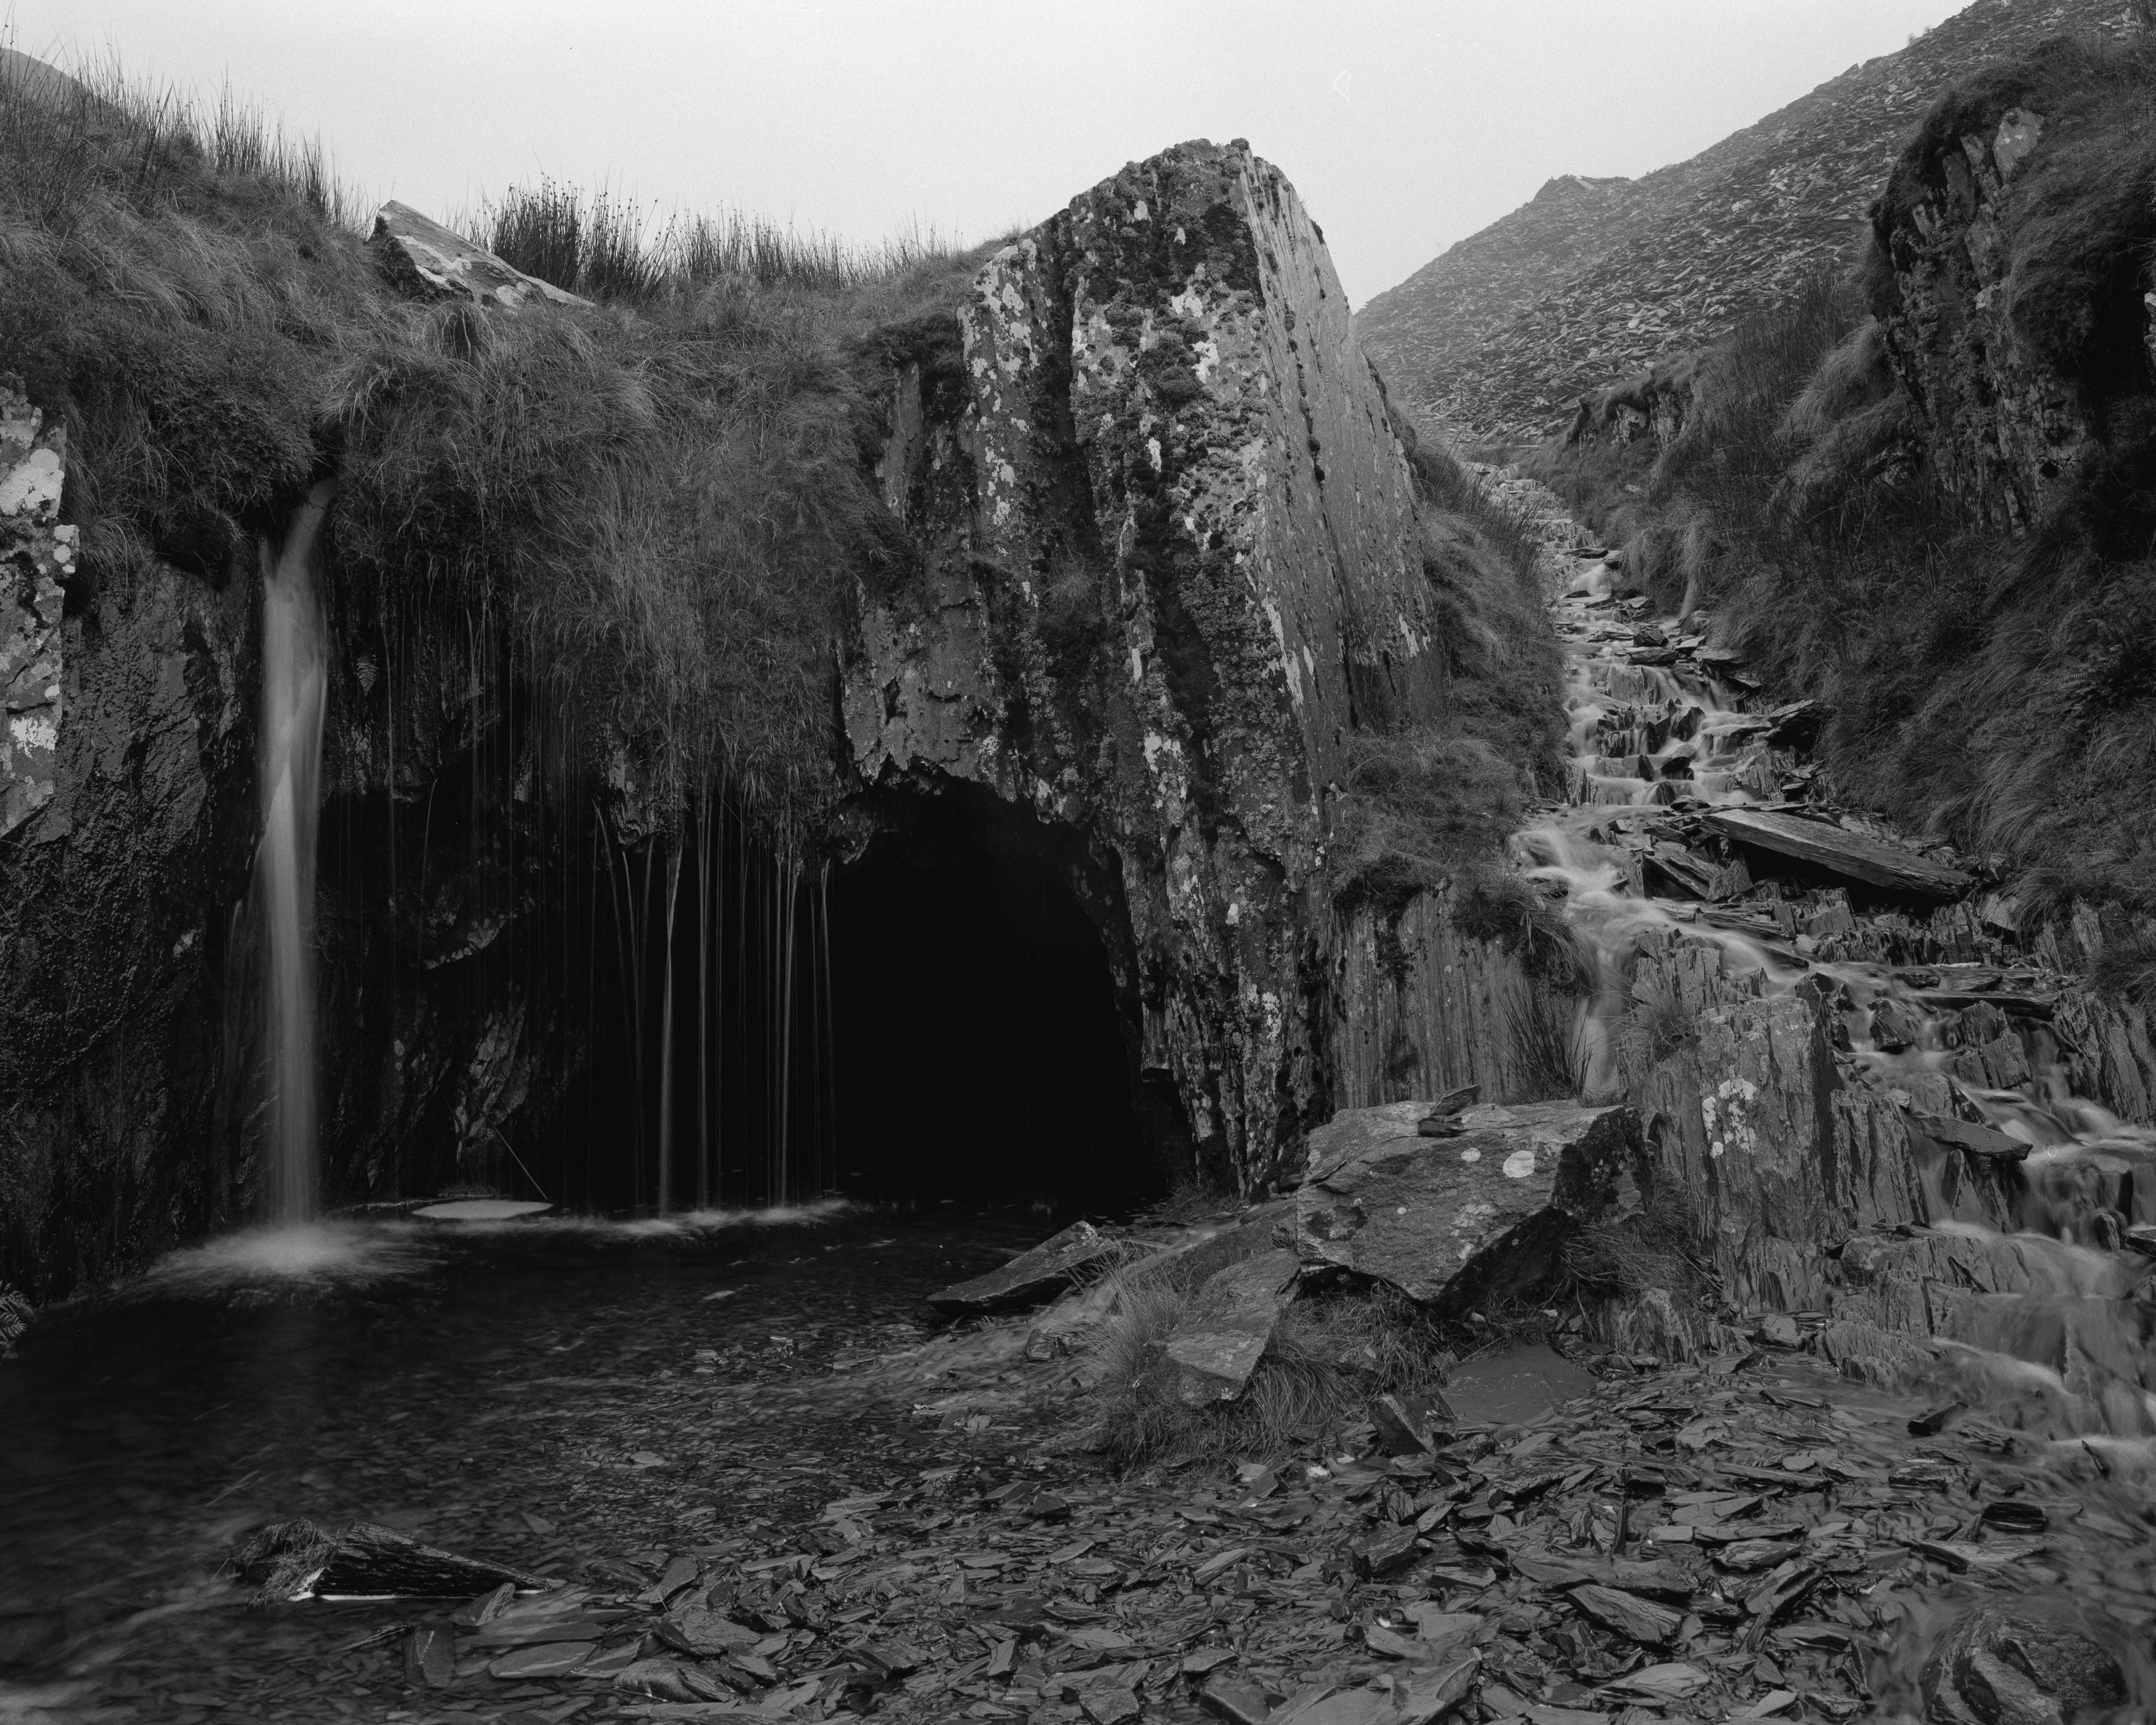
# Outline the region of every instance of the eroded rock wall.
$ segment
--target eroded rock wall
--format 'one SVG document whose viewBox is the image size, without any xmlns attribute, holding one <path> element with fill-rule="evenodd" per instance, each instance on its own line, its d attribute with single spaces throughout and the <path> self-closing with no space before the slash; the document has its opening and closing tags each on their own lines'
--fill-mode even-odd
<svg viewBox="0 0 2156 1725">
<path fill-rule="evenodd" d="M 1561 1050 L 1571 1043 L 1576 1000 L 1553 995 L 1499 944 L 1462 932 L 1454 923 L 1452 888 L 1418 892 L 1399 907 L 1360 906 L 1345 920 L 1337 954 L 1334 1045 L 1338 1104 L 1345 1109 L 1438 1097 L 1472 1085 L 1485 1101 L 1537 1101 L 1571 1091 L 1548 1081 L 1551 1075 L 1535 1070 L 1530 1048 L 1541 1028 Z"/>
<path fill-rule="evenodd" d="M 1989 101 L 1973 97 L 1926 127 L 1897 166 L 1875 214 L 1874 308 L 1881 318 L 1888 361 L 1916 408 L 1922 438 L 1941 482 L 1976 524 L 1996 531 L 2021 531 L 2076 476 L 2110 434 L 2107 422 L 2118 401 L 2151 392 L 2151 334 L 2145 245 L 2152 224 L 2137 210 L 2128 222 L 2089 183 L 2105 172 L 2071 134 L 2087 126 L 2064 124 L 2010 98 L 2010 81 Z"/>
<path fill-rule="evenodd" d="M 213 583 L 153 562 L 67 615 L 55 604 L 43 654 L 59 663 L 58 697 L 37 710 L 53 728 L 33 798 L 10 787 L 20 817 L 0 840 L 0 1276 L 40 1298 L 123 1268 L 224 1214 L 232 1178 L 219 1092 L 230 914 L 244 890 L 254 838 L 252 724 L 259 634 L 253 586 L 244 569 Z"/>
<path fill-rule="evenodd" d="M 900 353 L 880 466 L 886 500 L 921 549 L 918 567 L 882 588 L 865 585 L 843 676 L 850 764 L 869 796 L 974 783 L 1050 824 L 1074 828 L 1121 872 L 1136 956 L 1139 1072 L 1171 1082 L 1201 1153 L 1249 1183 L 1270 1176 L 1334 1101 L 1326 1051 L 1333 919 L 1324 883 L 1327 808 L 1348 732 L 1432 713 L 1442 697 L 1429 592 L 1415 554 L 1413 481 L 1380 390 L 1351 336 L 1347 305 L 1316 227 L 1281 175 L 1241 145 L 1187 144 L 1124 170 L 993 258 L 951 332 L 927 330 Z"/>
</svg>

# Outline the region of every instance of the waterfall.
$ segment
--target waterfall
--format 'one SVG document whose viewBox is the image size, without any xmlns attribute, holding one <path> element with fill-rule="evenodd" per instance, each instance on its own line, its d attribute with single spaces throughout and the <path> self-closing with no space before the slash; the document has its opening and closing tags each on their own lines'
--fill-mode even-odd
<svg viewBox="0 0 2156 1725">
<path fill-rule="evenodd" d="M 275 551 L 264 541 L 263 680 L 259 749 L 263 830 L 256 855 L 254 884 L 266 931 L 264 989 L 268 1049 L 269 1150 L 262 1173 L 265 1219 L 280 1224 L 311 1219 L 318 1207 L 316 1013 L 313 959 L 315 891 L 321 762 L 326 689 L 326 625 L 314 579 L 314 549 L 336 488 L 333 480 L 316 484 Z"/>
</svg>

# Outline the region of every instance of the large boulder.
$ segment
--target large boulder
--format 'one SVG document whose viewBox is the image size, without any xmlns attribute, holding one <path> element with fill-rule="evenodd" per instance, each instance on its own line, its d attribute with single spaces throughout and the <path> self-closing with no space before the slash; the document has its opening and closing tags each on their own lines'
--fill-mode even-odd
<svg viewBox="0 0 2156 1725">
<path fill-rule="evenodd" d="M 1240 143 L 1189 142 L 1125 168 L 988 259 L 952 328 L 930 322 L 888 335 L 896 375 L 878 464 L 886 504 L 922 555 L 899 581 L 862 587 L 844 673 L 844 724 L 865 819 L 894 819 L 892 797 L 986 792 L 1062 836 L 1093 872 L 1072 884 L 1100 925 L 1134 1039 L 1143 1094 L 1165 1096 L 1162 1149 L 1182 1137 L 1249 1188 L 1283 1170 L 1304 1129 L 1331 1110 L 1325 1050 L 1336 936 L 1325 880 L 1326 788 L 1344 783 L 1352 732 L 1435 716 L 1443 701 L 1440 622 L 1421 564 L 1414 477 L 1381 389 L 1353 342 L 1346 298 L 1317 228 L 1282 175 Z"/>
<path fill-rule="evenodd" d="M 1473 1106 L 1457 1116 L 1457 1136 L 1423 1137 L 1418 1128 L 1431 1111 L 1429 1103 L 1403 1103 L 1343 1111 L 1311 1136 L 1312 1171 L 1296 1195 L 1296 1240 L 1304 1264 L 1327 1266 L 1391 1283 L 1419 1301 L 1451 1310 L 1491 1300 L 1533 1298 L 1555 1278 L 1563 1243 L 1575 1229 L 1614 1211 L 1642 1153 L 1641 1120 L 1633 1109 L 1553 1103 Z"/>
</svg>

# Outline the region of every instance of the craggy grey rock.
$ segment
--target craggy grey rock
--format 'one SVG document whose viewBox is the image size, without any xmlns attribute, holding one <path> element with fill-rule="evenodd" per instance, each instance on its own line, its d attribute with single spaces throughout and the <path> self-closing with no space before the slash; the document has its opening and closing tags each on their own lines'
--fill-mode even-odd
<svg viewBox="0 0 2156 1725">
<path fill-rule="evenodd" d="M 2047 495 L 2067 481 L 2098 440 L 2087 390 L 2044 353 L 2020 301 L 2015 228 L 2030 188 L 2040 183 L 2045 117 L 2014 105 L 1970 113 L 1961 136 L 1935 138 L 1897 165 L 1874 223 L 1879 251 L 1892 263 L 1892 294 L 1881 320 L 1887 357 L 1912 403 L 1940 482 L 1977 522 L 1996 530 L 2020 530 L 2037 517 Z"/>
<path fill-rule="evenodd" d="M 1165 1343 L 1166 1357 L 1179 1368 L 1178 1398 L 1189 1405 L 1202 1405 L 1235 1399 L 1241 1392 L 1271 1338 L 1277 1320 L 1291 1297 L 1301 1265 L 1294 1251 L 1276 1248 L 1218 1271 L 1205 1281 Z"/>
<path fill-rule="evenodd" d="M 74 576 L 77 529 L 58 521 L 65 469 L 65 429 L 45 424 L 43 413 L 30 403 L 17 378 L 0 376 L 0 552 L 4 552 L 5 576 L 0 576 L 0 838 L 13 831 L 50 799 L 56 789 L 63 705 L 62 585 Z"/>
<path fill-rule="evenodd" d="M 1666 1123 L 1656 1137 L 1648 1183 L 1662 1181 L 1698 1210 L 1712 1264 L 1733 1300 L 1744 1308 L 1814 1309 L 1823 1304 L 1824 1250 L 1871 1228 L 1918 1221 L 1926 1214 L 1921 1173 L 1901 1111 L 1885 1095 L 1854 1085 L 1836 1068 L 1825 1012 L 1816 998 L 1795 993 L 1714 1004 L 1723 978 L 1702 972 L 1698 1043 L 1649 1076 L 1645 1101 Z M 1676 948 L 1642 972 L 1668 977 L 1698 949 Z"/>
<path fill-rule="evenodd" d="M 990 793 L 1009 814 L 1064 837 L 1081 896 L 1103 931 L 1143 1086 L 1173 1101 L 1159 1142 L 1254 1185 L 1275 1173 L 1306 1125 L 1331 1112 L 1325 1058 L 1334 925 L 1325 896 L 1326 787 L 1342 782 L 1348 730 L 1434 716 L 1441 697 L 1436 618 L 1415 545 L 1416 506 L 1405 449 L 1351 332 L 1346 300 L 1316 228 L 1284 177 L 1242 145 L 1191 142 L 1130 166 L 988 260 L 953 329 L 915 331 L 898 347 L 879 469 L 888 506 L 922 552 L 921 567 L 891 586 L 860 589 L 842 697 L 860 820 L 871 832 L 905 797 Z"/>
<path fill-rule="evenodd" d="M 2126 1676 L 2118 1651 L 2125 1643 L 2124 1630 L 2054 1602 L 2021 1600 L 1972 1609 L 1953 1625 L 1926 1664 L 1921 1679 L 1927 1718 L 1935 1725 L 2057 1725 L 2096 1710 L 2116 1707 L 2128 1699 Z"/>
<path fill-rule="evenodd" d="M 1425 1140 L 1416 1134 L 1427 1103 L 1405 1103 L 1343 1112 L 1311 1136 L 1312 1172 L 1296 1194 L 1296 1246 L 1305 1263 L 1328 1265 L 1390 1282 L 1418 1301 L 1454 1308 L 1491 1296 L 1530 1297 L 1556 1272 L 1561 1243 L 1576 1227 L 1612 1209 L 1641 1149 L 1640 1117 L 1627 1107 L 1589 1108 L 1569 1103 L 1478 1106 L 1462 1111 L 1460 1137 Z"/>
<path fill-rule="evenodd" d="M 939 1310 L 952 1312 L 981 1312 L 1024 1304 L 1068 1286 L 1081 1270 L 1106 1267 L 1120 1260 L 1124 1250 L 1121 1242 L 1081 1219 L 993 1271 L 932 1295 L 930 1303 Z"/>
<path fill-rule="evenodd" d="M 497 256 L 400 202 L 390 201 L 377 213 L 372 238 L 378 260 L 393 281 L 428 297 L 470 300 L 491 309 L 511 313 L 536 300 L 566 306 L 588 307 L 592 303 L 543 280 L 516 270 Z"/>
</svg>

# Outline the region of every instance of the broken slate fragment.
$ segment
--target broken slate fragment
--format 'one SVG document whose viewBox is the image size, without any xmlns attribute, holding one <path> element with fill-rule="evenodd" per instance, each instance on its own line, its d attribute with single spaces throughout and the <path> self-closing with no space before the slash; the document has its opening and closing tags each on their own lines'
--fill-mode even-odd
<svg viewBox="0 0 2156 1725">
<path fill-rule="evenodd" d="M 1093 1266 L 1105 1267 L 1122 1255 L 1121 1244 L 1082 1219 L 989 1273 L 932 1295 L 929 1304 L 945 1312 L 984 1312 L 1027 1303 L 1069 1286 L 1078 1270 Z"/>
<path fill-rule="evenodd" d="M 432 1547 L 387 1527 L 360 1522 L 336 1533 L 309 1522 L 297 1520 L 270 1525 L 235 1548 L 233 1563 L 247 1579 L 260 1582 L 259 1603 L 286 1603 L 311 1597 L 465 1597 L 507 1582 L 521 1592 L 538 1592 L 552 1585 L 548 1579 Z"/>
<path fill-rule="evenodd" d="M 679 1610 L 661 1620 L 656 1628 L 660 1638 L 680 1651 L 698 1657 L 711 1657 L 753 1648 L 762 1638 L 759 1633 L 734 1622 L 720 1613 L 696 1604 Z"/>
<path fill-rule="evenodd" d="M 2015 1162 L 2025 1160 L 2032 1148 L 2029 1143 L 1984 1124 L 1912 1111 L 1907 1116 L 1911 1128 L 1939 1144 L 1952 1147 L 1975 1155 Z"/>
<path fill-rule="evenodd" d="M 445 1688 L 454 1683 L 456 1673 L 456 1653 L 453 1630 L 443 1625 L 423 1625 L 411 1629 L 406 1643 L 407 1672 L 415 1680 L 429 1687 Z"/>
<path fill-rule="evenodd" d="M 1218 1271 L 1204 1283 L 1165 1344 L 1166 1355 L 1179 1369 L 1178 1395 L 1187 1405 L 1204 1405 L 1239 1396 L 1270 1339 L 1279 1317 L 1291 1296 L 1300 1266 L 1294 1251 L 1276 1248 Z"/>
<path fill-rule="evenodd" d="M 1442 1402 L 1455 1420 L 1466 1425 L 1500 1426 L 1532 1423 L 1566 1401 L 1593 1394 L 1599 1386 L 1594 1377 L 1542 1343 L 1507 1348 L 1473 1358 L 1452 1370 L 1441 1393 Z"/>
<path fill-rule="evenodd" d="M 1915 851 L 1824 822 L 1765 810 L 1722 809 L 1705 814 L 1702 823 L 1712 831 L 1745 845 L 1799 861 L 1876 888 L 1923 896 L 1945 898 L 1957 897 L 1972 884 L 1972 878 L 1963 871 L 1931 862 Z"/>
<path fill-rule="evenodd" d="M 1640 1117 L 1630 1107 L 1590 1108 L 1560 1102 L 1468 1107 L 1460 1113 L 1461 1136 L 1433 1140 L 1417 1136 L 1424 1104 L 1409 1103 L 1342 1111 L 1311 1135 L 1312 1173 L 1296 1195 L 1296 1247 L 1305 1264 L 1327 1264 L 1391 1283 L 1419 1301 L 1452 1309 L 1490 1298 L 1532 1298 L 1560 1271 L 1560 1248 L 1573 1230 L 1609 1209 L 1640 1148 Z"/>
<path fill-rule="evenodd" d="M 1208 1714 L 1230 1725 L 1264 1725 L 1272 1710 L 1271 1702 L 1266 1693 L 1245 1680 L 1219 1673 L 1206 1683 L 1199 1697 L 1199 1704 Z"/>
<path fill-rule="evenodd" d="M 1683 1613 L 1627 1592 L 1597 1584 L 1589 1584 L 1573 1589 L 1569 1596 L 1589 1616 L 1634 1640 L 1650 1645 L 1665 1644 L 1673 1638 L 1683 1620 Z"/>
<path fill-rule="evenodd" d="M 542 1645 L 516 1650 L 493 1661 L 489 1667 L 490 1675 L 499 1680 L 522 1680 L 565 1676 L 578 1668 L 598 1650 L 596 1642 L 578 1641 Z"/>
<path fill-rule="evenodd" d="M 1140 1717 L 1141 1707 L 1133 1689 L 1127 1684 L 1118 1682 L 1093 1686 L 1081 1690 L 1078 1697 L 1083 1715 L 1095 1725 L 1127 1725 Z"/>
<path fill-rule="evenodd" d="M 1383 1394 L 1371 1400 L 1368 1409 L 1379 1448 L 1390 1457 L 1425 1454 L 1434 1450 L 1448 1418 L 1443 1404 L 1436 1398 L 1421 1395 Z"/>
</svg>

